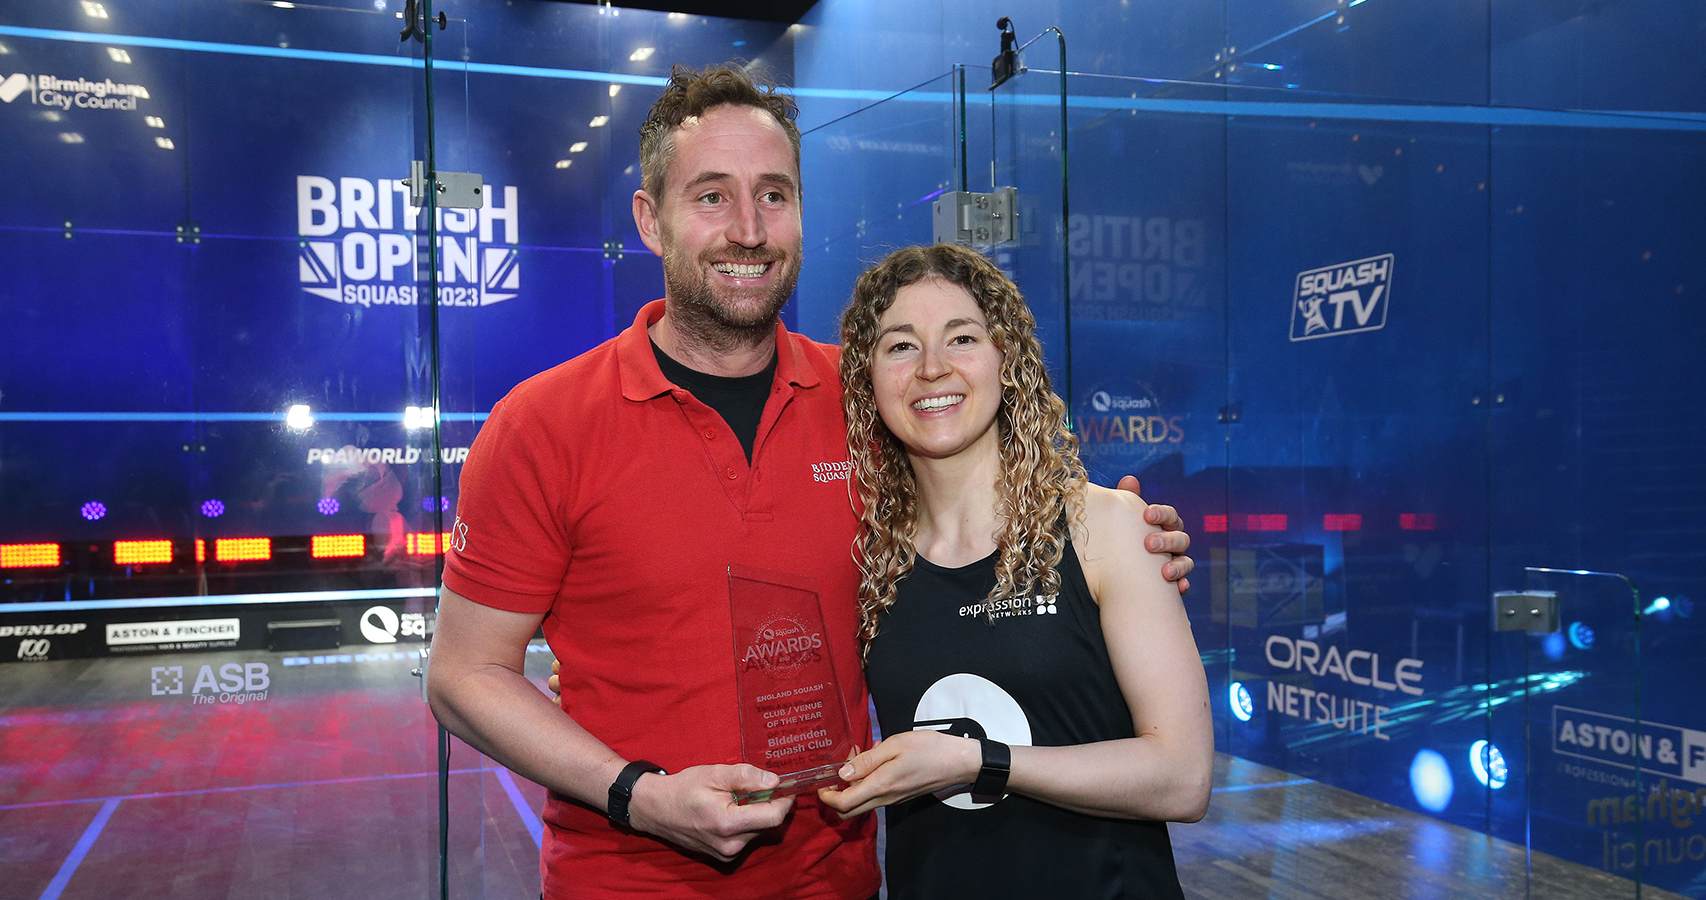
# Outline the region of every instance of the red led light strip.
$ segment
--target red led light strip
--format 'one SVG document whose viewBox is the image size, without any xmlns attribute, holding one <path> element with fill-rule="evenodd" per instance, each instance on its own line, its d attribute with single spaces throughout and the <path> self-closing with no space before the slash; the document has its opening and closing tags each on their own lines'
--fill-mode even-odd
<svg viewBox="0 0 1706 900">
<path fill-rule="evenodd" d="M 406 552 L 411 555 L 432 555 L 449 552 L 451 535 L 448 531 L 438 534 L 437 546 L 435 547 L 434 535 L 430 533 L 407 533 L 406 538 Z"/>
<path fill-rule="evenodd" d="M 251 538 L 223 538 L 215 540 L 215 558 L 222 562 L 257 561 L 268 560 L 272 557 L 271 539 L 263 537 Z"/>
<path fill-rule="evenodd" d="M 365 535 L 357 534 L 346 534 L 344 535 L 313 535 L 310 541 L 310 556 L 316 559 L 362 557 L 365 553 Z"/>
<path fill-rule="evenodd" d="M 115 542 L 113 546 L 113 560 L 116 565 L 130 565 L 171 562 L 173 558 L 173 549 L 171 540 L 161 539 L 157 540 L 128 540 Z"/>
<path fill-rule="evenodd" d="M 34 543 L 30 544 L 0 544 L 0 568 L 40 568 L 55 567 L 61 564 L 60 546 L 56 543 Z"/>
</svg>

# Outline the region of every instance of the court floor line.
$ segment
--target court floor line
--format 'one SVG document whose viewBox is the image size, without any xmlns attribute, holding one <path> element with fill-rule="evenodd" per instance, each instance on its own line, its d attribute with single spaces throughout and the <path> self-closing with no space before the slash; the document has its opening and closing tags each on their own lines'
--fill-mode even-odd
<svg viewBox="0 0 1706 900">
<path fill-rule="evenodd" d="M 438 772 L 408 773 L 254 785 L 244 785 L 163 792 L 142 793 L 104 797 L 83 798 L 0 805 L 0 811 L 105 802 L 115 804 L 122 800 L 143 799 L 154 799 L 202 794 L 223 793 L 271 789 L 360 783 L 378 781 L 436 777 Z M 491 771 L 508 771 L 497 767 L 481 767 L 450 770 L 449 774 L 454 775 L 474 774 Z"/>
<path fill-rule="evenodd" d="M 1313 779 L 1304 778 L 1291 780 L 1238 785 L 1230 785 L 1211 789 L 1211 793 L 1217 793 L 1236 792 L 1268 788 L 1293 786 L 1314 783 Z"/>
<path fill-rule="evenodd" d="M 537 847 L 542 847 L 542 838 L 543 826 L 541 820 L 522 795 L 510 771 L 506 768 L 499 768 L 496 775 L 511 803 L 517 812 Z"/>
<path fill-rule="evenodd" d="M 94 844 L 121 801 L 121 798 L 108 798 L 85 830 L 54 877 L 40 896 L 40 900 L 58 900 L 75 872 Z"/>
</svg>

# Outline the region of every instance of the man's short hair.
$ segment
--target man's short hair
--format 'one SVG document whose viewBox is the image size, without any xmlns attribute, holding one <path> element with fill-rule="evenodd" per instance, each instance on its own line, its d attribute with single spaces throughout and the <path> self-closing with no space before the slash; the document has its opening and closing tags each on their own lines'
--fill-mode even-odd
<svg viewBox="0 0 1706 900">
<path fill-rule="evenodd" d="M 640 129 L 640 153 L 643 189 L 657 202 L 662 203 L 665 176 L 674 154 L 673 131 L 686 120 L 722 105 L 751 106 L 770 113 L 787 135 L 793 151 L 796 173 L 799 169 L 801 136 L 794 119 L 799 113 L 794 100 L 775 85 L 765 72 L 751 73 L 744 67 L 733 62 L 697 70 L 678 64 L 674 66 L 662 96 L 655 102 Z"/>
</svg>

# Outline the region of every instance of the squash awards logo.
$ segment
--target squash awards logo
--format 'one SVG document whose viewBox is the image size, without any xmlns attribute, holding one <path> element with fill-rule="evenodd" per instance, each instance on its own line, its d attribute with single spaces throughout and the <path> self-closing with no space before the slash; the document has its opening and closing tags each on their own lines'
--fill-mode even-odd
<svg viewBox="0 0 1706 900">
<path fill-rule="evenodd" d="M 340 303 L 372 306 L 412 306 L 422 302 L 422 238 L 416 234 L 420 209 L 408 205 L 409 187 L 400 180 L 298 175 L 296 181 L 299 281 L 303 291 Z M 516 297 L 520 288 L 518 191 L 515 186 L 487 185 L 480 209 L 438 209 L 439 243 L 438 302 L 440 306 L 483 307 Z"/>
<path fill-rule="evenodd" d="M 1092 384 L 1089 391 L 1081 395 L 1073 430 L 1080 443 L 1080 451 L 1086 462 L 1098 467 L 1136 469 L 1151 462 L 1166 450 L 1176 449 L 1185 439 L 1182 416 L 1166 411 L 1149 384 L 1120 378 Z"/>
</svg>

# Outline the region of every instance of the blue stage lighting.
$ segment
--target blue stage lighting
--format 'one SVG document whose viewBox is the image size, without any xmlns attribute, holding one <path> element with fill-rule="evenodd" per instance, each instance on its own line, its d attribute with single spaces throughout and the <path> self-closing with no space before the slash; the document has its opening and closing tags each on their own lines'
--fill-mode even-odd
<svg viewBox="0 0 1706 900">
<path fill-rule="evenodd" d="M 1495 790 L 1503 787 L 1508 781 L 1508 767 L 1502 754 L 1497 747 L 1485 740 L 1477 740 L 1471 747 L 1469 753 L 1472 771 L 1479 782 Z"/>
<path fill-rule="evenodd" d="M 1580 650 L 1587 650 L 1592 648 L 1596 637 L 1594 630 L 1583 622 L 1572 622 L 1567 629 L 1568 639 L 1571 645 Z"/>
<path fill-rule="evenodd" d="M 216 518 L 222 515 L 225 511 L 225 505 L 219 499 L 209 499 L 200 505 L 200 511 L 205 517 L 212 518 Z"/>
<path fill-rule="evenodd" d="M 1549 660 L 1560 660 L 1565 654 L 1567 647 L 1567 642 L 1562 632 L 1552 632 L 1545 635 L 1542 642 L 1542 648 L 1545 655 Z"/>
<path fill-rule="evenodd" d="M 1249 721 L 1253 714 L 1253 701 L 1249 692 L 1240 682 L 1233 682 L 1229 689 L 1229 700 L 1233 715 L 1240 721 Z"/>
<path fill-rule="evenodd" d="M 80 512 L 81 516 L 89 521 L 93 521 L 103 518 L 107 513 L 107 509 L 104 504 L 98 501 L 91 501 L 82 505 Z"/>
<path fill-rule="evenodd" d="M 334 515 L 339 512 L 340 504 L 336 498 L 332 497 L 320 498 L 316 505 L 317 510 L 323 515 Z"/>
<path fill-rule="evenodd" d="M 1413 759 L 1409 773 L 1412 790 L 1419 805 L 1432 812 L 1442 812 L 1447 808 L 1454 792 L 1454 781 L 1448 764 L 1444 757 L 1436 751 L 1425 749 L 1418 752 Z"/>
</svg>

